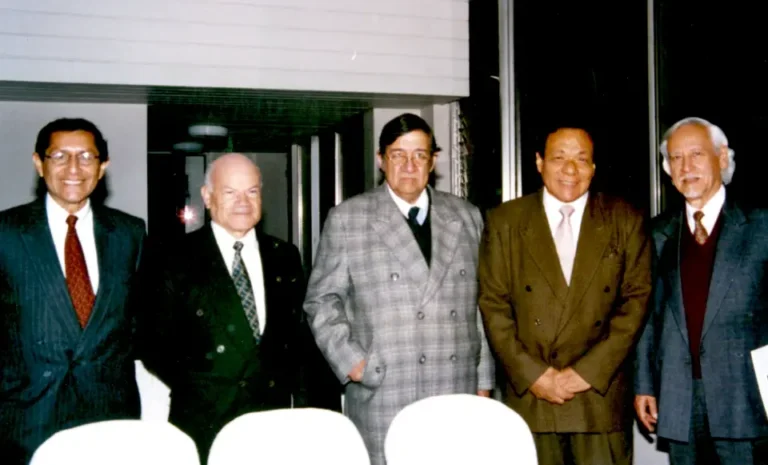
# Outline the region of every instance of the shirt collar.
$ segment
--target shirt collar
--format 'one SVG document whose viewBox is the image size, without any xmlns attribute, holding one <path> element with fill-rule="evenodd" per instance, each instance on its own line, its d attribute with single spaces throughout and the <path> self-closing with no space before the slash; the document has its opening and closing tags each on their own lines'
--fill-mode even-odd
<svg viewBox="0 0 768 465">
<path fill-rule="evenodd" d="M 255 233 L 255 229 L 253 228 L 246 233 L 242 238 L 238 239 L 233 236 L 220 225 L 213 221 L 211 221 L 211 227 L 216 241 L 220 246 L 222 250 L 232 250 L 236 241 L 242 242 L 245 249 L 252 247 L 258 247 L 258 241 Z"/>
<path fill-rule="evenodd" d="M 407 218 L 409 210 L 414 206 L 419 207 L 419 215 L 417 216 L 417 220 L 421 225 L 425 221 L 429 207 L 429 196 L 426 187 L 421 193 L 414 204 L 409 203 L 397 195 L 391 188 L 387 182 L 386 188 L 391 197 L 402 214 Z"/>
<path fill-rule="evenodd" d="M 49 193 L 48 193 L 45 200 L 46 210 L 48 217 L 53 224 L 65 224 L 70 213 L 55 201 Z M 77 216 L 79 224 L 90 219 L 92 212 L 90 201 L 90 199 L 87 199 L 85 205 L 78 211 L 73 214 Z"/>
<path fill-rule="evenodd" d="M 544 187 L 543 192 L 543 202 L 545 210 L 550 213 L 560 215 L 560 208 L 564 205 L 571 205 L 574 209 L 574 214 L 581 214 L 585 210 L 589 192 L 585 192 L 582 196 L 571 202 L 565 203 L 555 197 Z"/>
<path fill-rule="evenodd" d="M 701 210 L 704 214 L 701 222 L 709 234 L 711 232 L 724 205 L 726 198 L 726 191 L 724 185 L 721 184 L 719 189 L 713 196 L 701 209 L 696 209 L 687 202 L 686 203 L 686 215 L 689 226 L 693 232 L 695 229 L 695 220 L 693 219 L 693 215 L 696 211 Z"/>
</svg>

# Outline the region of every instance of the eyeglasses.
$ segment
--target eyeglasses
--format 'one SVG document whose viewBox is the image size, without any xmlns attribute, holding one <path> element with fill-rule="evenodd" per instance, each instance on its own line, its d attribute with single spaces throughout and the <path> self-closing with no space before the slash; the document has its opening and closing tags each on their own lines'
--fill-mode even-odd
<svg viewBox="0 0 768 465">
<path fill-rule="evenodd" d="M 76 158 L 78 165 L 83 166 L 91 166 L 97 162 L 99 158 L 99 155 L 86 151 L 77 152 L 77 153 L 62 151 L 56 151 L 44 156 L 51 161 L 51 163 L 57 166 L 63 166 L 68 165 L 72 157 Z"/>
<path fill-rule="evenodd" d="M 421 151 L 409 154 L 401 151 L 394 151 L 386 154 L 386 156 L 396 165 L 404 165 L 409 159 L 415 166 L 425 166 L 432 157 L 430 153 Z"/>
</svg>

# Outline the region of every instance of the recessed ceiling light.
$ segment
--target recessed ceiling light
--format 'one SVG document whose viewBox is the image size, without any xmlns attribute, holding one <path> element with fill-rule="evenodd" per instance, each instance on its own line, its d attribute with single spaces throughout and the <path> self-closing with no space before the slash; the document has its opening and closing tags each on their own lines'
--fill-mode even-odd
<svg viewBox="0 0 768 465">
<path fill-rule="evenodd" d="M 197 124 L 189 126 L 188 131 L 190 136 L 197 137 L 202 137 L 206 136 L 213 137 L 223 137 L 227 136 L 228 132 L 227 128 L 223 126 L 219 125 L 209 124 Z"/>
<path fill-rule="evenodd" d="M 200 152 L 203 148 L 203 144 L 199 142 L 193 141 L 185 141 L 174 144 L 173 148 L 178 151 L 191 152 Z"/>
</svg>

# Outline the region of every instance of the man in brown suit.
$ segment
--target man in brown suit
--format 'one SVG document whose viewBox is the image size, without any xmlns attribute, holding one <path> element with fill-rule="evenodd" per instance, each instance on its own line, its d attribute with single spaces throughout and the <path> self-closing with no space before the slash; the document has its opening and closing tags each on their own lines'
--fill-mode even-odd
<svg viewBox="0 0 768 465">
<path fill-rule="evenodd" d="M 595 171 L 592 140 L 588 131 L 577 126 L 562 126 L 543 134 L 544 150 L 536 153 L 536 162 L 545 186 L 538 192 L 503 204 L 488 215 L 479 262 L 479 304 L 491 344 L 504 369 L 507 380 L 505 402 L 524 417 L 533 432 L 541 465 L 598 465 L 631 463 L 631 423 L 633 418 L 627 372 L 627 357 L 639 336 L 651 288 L 651 250 L 642 215 L 621 199 L 588 192 Z"/>
</svg>

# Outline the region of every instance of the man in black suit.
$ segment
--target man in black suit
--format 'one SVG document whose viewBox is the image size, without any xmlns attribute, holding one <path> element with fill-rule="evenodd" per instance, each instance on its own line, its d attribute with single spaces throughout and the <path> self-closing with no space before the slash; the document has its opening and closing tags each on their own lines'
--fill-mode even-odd
<svg viewBox="0 0 768 465">
<path fill-rule="evenodd" d="M 95 421 L 140 417 L 140 403 L 134 368 L 135 310 L 128 297 L 136 290 L 136 277 L 145 236 L 145 221 L 122 212 L 93 203 L 89 199 L 110 163 L 107 142 L 95 124 L 83 119 L 59 119 L 43 127 L 38 135 L 33 156 L 34 166 L 47 187 L 47 194 L 36 201 L 0 212 L 0 455 L 3 464 L 22 464 L 27 462 L 36 448 L 57 431 Z"/>
<path fill-rule="evenodd" d="M 155 348 L 144 364 L 171 388 L 170 421 L 189 434 L 195 441 L 204 464 L 215 436 L 225 424 L 244 413 L 296 406 L 316 406 L 340 410 L 340 389 L 319 352 L 303 319 L 301 308 L 305 290 L 305 281 L 298 251 L 294 246 L 256 230 L 261 214 L 261 172 L 250 159 L 240 154 L 226 154 L 215 160 L 209 168 L 202 194 L 212 220 L 210 224 L 184 237 L 160 267 L 163 273 L 157 306 L 162 314 L 155 316 Z"/>
</svg>

